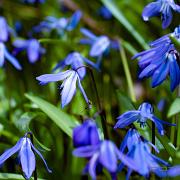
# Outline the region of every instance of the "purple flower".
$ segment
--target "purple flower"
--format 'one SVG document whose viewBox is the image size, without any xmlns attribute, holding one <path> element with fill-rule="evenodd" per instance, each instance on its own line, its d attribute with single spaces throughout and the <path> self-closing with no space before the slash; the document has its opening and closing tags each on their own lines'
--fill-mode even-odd
<svg viewBox="0 0 180 180">
<path fill-rule="evenodd" d="M 17 70 L 22 70 L 22 68 L 17 59 L 10 54 L 7 49 L 4 43 L 0 42 L 0 67 L 1 67 L 4 65 L 5 61 L 6 58 Z"/>
<path fill-rule="evenodd" d="M 144 20 L 144 21 L 148 21 L 150 17 L 161 15 L 162 23 L 162 25 L 163 29 L 167 28 L 170 24 L 172 20 L 173 15 L 172 14 L 172 10 L 176 11 L 176 12 L 180 13 L 180 6 L 175 4 L 174 0 L 158 0 L 155 2 L 153 2 L 149 4 L 145 7 L 143 11 L 142 16 Z"/>
<path fill-rule="evenodd" d="M 132 129 L 131 127 L 127 133 L 121 145 L 120 150 L 123 153 L 126 149 L 127 146 L 127 156 L 133 159 L 138 173 L 142 175 L 143 176 L 148 177 L 150 173 L 150 172 L 154 172 L 157 176 L 162 177 L 163 177 L 162 172 L 163 170 L 161 164 L 165 166 L 169 166 L 169 163 L 168 163 L 163 160 L 152 154 L 151 155 L 151 151 L 149 145 L 153 148 L 154 148 L 156 152 L 159 152 L 157 148 L 153 144 L 141 137 L 136 129 Z M 128 168 L 128 171 L 126 179 L 129 179 L 130 176 L 133 170 L 134 169 Z M 122 162 L 119 167 L 119 171 L 121 171 L 123 169 L 124 165 Z"/>
<path fill-rule="evenodd" d="M 36 78 L 42 85 L 46 84 L 50 82 L 55 82 L 64 80 L 60 88 L 61 90 L 62 88 L 61 95 L 61 102 L 62 108 L 68 104 L 69 104 L 76 92 L 76 84 L 78 81 L 78 85 L 81 92 L 82 93 L 85 100 L 88 105 L 89 106 L 90 106 L 90 102 L 81 84 L 81 81 L 78 72 L 74 70 L 68 70 L 64 72 L 60 72 L 55 74 L 45 74 L 40 76 Z"/>
<path fill-rule="evenodd" d="M 180 176 L 180 165 L 175 165 L 177 166 L 171 167 L 167 170 L 166 175 L 169 177 L 173 177 Z"/>
<path fill-rule="evenodd" d="M 37 41 L 39 40 L 33 39 L 26 40 L 18 39 L 14 41 L 13 44 L 16 48 L 15 52 L 16 51 L 18 52 L 24 50 L 28 51 L 27 52 L 27 55 L 30 63 L 35 63 L 39 58 L 41 54 L 45 53 L 45 49 L 41 47 L 40 43 Z"/>
<path fill-rule="evenodd" d="M 34 30 L 37 32 L 45 31 L 48 32 L 52 32 L 50 31 L 55 30 L 57 31 L 59 35 L 63 35 L 64 31 L 73 31 L 71 30 L 75 29 L 79 22 L 82 16 L 82 12 L 80 11 L 76 11 L 72 16 L 71 18 L 57 18 L 50 16 L 49 16 L 44 20 L 46 21 L 42 21 L 38 26 L 34 27 Z"/>
<path fill-rule="evenodd" d="M 130 168 L 136 170 L 136 166 L 132 159 L 126 156 L 120 152 L 114 143 L 108 140 L 105 140 L 103 141 L 97 145 L 86 146 L 77 148 L 73 151 L 73 154 L 74 156 L 87 158 L 89 159 L 89 162 L 85 168 L 89 173 L 91 175 L 92 179 L 96 179 L 96 169 L 98 165 L 100 165 L 107 169 L 112 175 L 116 173 L 118 166 L 118 160 L 122 160 L 120 161 L 122 162 Z"/>
<path fill-rule="evenodd" d="M 34 146 L 29 138 L 25 135 L 22 139 L 21 137 L 20 139 L 16 144 L 16 145 L 9 149 L 4 152 L 0 157 L 0 165 L 1 165 L 11 156 L 17 152 L 19 152 L 19 156 L 21 164 L 22 169 L 24 174 L 25 174 L 26 179 L 30 179 L 34 170 L 35 170 L 36 162 L 34 152 L 35 152 L 40 156 L 44 163 L 48 172 L 50 173 L 52 171 L 48 168 L 47 164 L 42 155 Z"/>
<path fill-rule="evenodd" d="M 141 70 L 141 73 L 139 74 L 139 78 L 150 77 L 152 77 L 152 87 L 155 87 L 162 83 L 166 78 L 166 76 L 170 75 L 171 87 L 171 91 L 172 91 L 179 85 L 180 81 L 180 72 L 179 61 L 180 55 L 178 51 L 176 50 L 174 45 L 169 37 L 169 35 L 173 36 L 178 40 L 180 41 L 180 26 L 174 29 L 176 30 L 172 33 L 164 36 L 160 38 L 155 41 L 150 43 L 151 49 L 141 52 L 137 54 L 132 58 L 134 59 L 140 57 L 140 59 L 138 63 Z"/>
<path fill-rule="evenodd" d="M 109 10 L 109 8 L 108 10 L 105 6 L 101 6 L 98 11 L 98 12 L 103 18 L 108 20 L 112 18 L 112 14 Z"/>
<path fill-rule="evenodd" d="M 91 119 L 88 119 L 84 121 L 83 124 L 78 126 L 73 129 L 73 143 L 75 148 L 83 146 L 96 145 L 100 143 L 100 137 L 97 126 L 96 125 L 95 121 Z"/>
<path fill-rule="evenodd" d="M 148 103 L 142 103 L 138 109 L 139 110 L 133 110 L 126 112 L 118 117 L 117 120 L 118 120 L 114 128 L 124 128 L 124 127 L 129 125 L 136 121 L 140 124 L 140 127 L 144 127 L 146 125 L 146 121 L 149 119 L 154 122 L 156 127 L 161 135 L 164 135 L 164 131 L 163 124 L 172 125 L 170 126 L 175 126 L 175 124 L 172 124 L 165 121 L 163 121 L 159 119 L 154 115 L 153 111 L 153 107 Z"/>
<path fill-rule="evenodd" d="M 95 64 L 91 61 L 86 58 L 83 57 L 80 53 L 76 52 L 73 52 L 69 54 L 64 60 L 59 62 L 55 67 L 54 69 L 53 67 L 53 72 L 57 70 L 57 69 L 61 70 L 65 67 L 70 65 L 72 69 L 77 70 L 78 73 L 81 79 L 83 79 L 86 73 L 85 63 L 91 66 L 92 67 L 97 68 Z"/>
<path fill-rule="evenodd" d="M 44 0 L 23 0 L 24 3 L 34 4 L 35 3 L 44 3 L 46 1 Z"/>
</svg>

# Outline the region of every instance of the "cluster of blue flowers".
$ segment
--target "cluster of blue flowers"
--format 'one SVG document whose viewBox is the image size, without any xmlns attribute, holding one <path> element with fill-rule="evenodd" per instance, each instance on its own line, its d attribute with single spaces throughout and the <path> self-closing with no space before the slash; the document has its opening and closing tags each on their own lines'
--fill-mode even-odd
<svg viewBox="0 0 180 180">
<path fill-rule="evenodd" d="M 94 119 L 88 118 L 80 125 L 73 129 L 73 141 L 74 149 L 73 154 L 74 156 L 86 158 L 88 162 L 82 173 L 89 173 L 93 180 L 96 176 L 103 173 L 103 168 L 107 169 L 113 179 L 115 179 L 118 173 L 126 166 L 128 170 L 127 175 L 128 180 L 132 172 L 134 171 L 147 178 L 152 172 L 161 177 L 172 176 L 172 177 L 180 175 L 180 166 L 178 165 L 173 167 L 167 162 L 154 155 L 151 151 L 152 147 L 158 154 L 159 152 L 156 146 L 141 136 L 133 124 L 135 122 L 139 123 L 141 128 L 145 126 L 148 119 L 154 123 L 160 135 L 163 136 L 165 132 L 163 125 L 176 126 L 160 119 L 155 116 L 151 103 L 143 102 L 137 110 L 133 110 L 126 112 L 118 117 L 114 129 L 130 126 L 128 131 L 123 140 L 119 149 L 111 140 L 104 138 Z M 76 83 L 90 109 L 91 105 L 90 101 L 82 85 L 83 80 L 86 75 L 86 71 L 92 68 L 99 70 L 102 58 L 112 49 L 120 49 L 119 44 L 105 35 L 97 36 L 87 29 L 82 28 L 81 32 L 86 38 L 81 39 L 79 43 L 90 45 L 89 57 L 98 58 L 96 63 L 83 56 L 78 52 L 73 52 L 69 54 L 55 66 L 50 74 L 45 74 L 41 75 L 36 78 L 42 86 L 52 82 L 63 81 L 61 85 L 61 104 L 62 108 L 68 105 L 71 101 L 76 92 Z M 158 86 L 165 80 L 168 75 L 170 76 L 171 86 L 172 91 L 180 84 L 180 69 L 179 64 L 180 54 L 171 40 L 169 36 L 172 36 L 180 42 L 180 26 L 177 26 L 173 33 L 164 36 L 150 43 L 151 49 L 136 54 L 132 59 L 140 58 L 138 63 L 141 70 L 138 78 L 152 77 L 152 87 Z M 26 51 L 29 62 L 34 63 L 45 53 L 45 49 L 40 44 L 38 40 L 32 37 L 26 40 L 18 37 L 9 25 L 4 17 L 0 17 L 0 66 L 2 67 L 5 63 L 5 58 L 17 69 L 21 71 L 22 67 L 18 61 L 13 55 L 16 55 L 22 51 Z M 36 164 L 34 151 L 40 156 L 49 172 L 51 172 L 41 154 L 34 146 L 27 133 L 19 140 L 15 146 L 5 151 L 0 157 L 0 166 L 11 156 L 18 151 L 23 173 L 26 180 L 30 178 L 35 170 Z M 76 28 L 82 16 L 82 11 L 77 11 L 69 18 L 57 18 L 49 16 L 37 26 L 33 28 L 33 32 L 37 33 L 50 32 L 54 30 L 61 36 L 67 31 L 71 31 Z M 158 0 L 146 6 L 142 14 L 144 21 L 148 21 L 153 16 L 161 15 L 162 23 L 162 28 L 167 28 L 170 24 L 172 20 L 172 10 L 180 13 L 180 6 L 176 5 L 173 0 Z M 12 56 L 8 51 L 5 44 L 12 35 L 14 48 Z M 103 6 L 100 10 L 100 14 L 107 19 L 112 18 L 112 14 Z M 34 1 L 32 0 L 25 0 L 26 3 L 44 3 L 45 0 Z M 165 166 L 167 170 L 163 170 Z"/>
</svg>

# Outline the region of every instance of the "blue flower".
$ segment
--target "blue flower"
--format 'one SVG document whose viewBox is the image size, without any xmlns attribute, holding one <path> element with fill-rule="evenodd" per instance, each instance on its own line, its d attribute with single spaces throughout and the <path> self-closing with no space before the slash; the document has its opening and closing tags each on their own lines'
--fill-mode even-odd
<svg viewBox="0 0 180 180">
<path fill-rule="evenodd" d="M 92 179 L 96 179 L 96 169 L 98 165 L 100 165 L 107 169 L 112 175 L 116 173 L 118 166 L 118 160 L 120 160 L 126 165 L 130 168 L 136 170 L 136 166 L 134 162 L 133 162 L 131 158 L 127 157 L 119 151 L 115 144 L 112 142 L 108 140 L 105 140 L 103 141 L 97 145 L 86 146 L 77 148 L 73 151 L 73 155 L 79 157 L 84 157 L 89 159 L 89 163 L 87 165 L 85 169 L 88 171 L 92 178 Z"/>
<path fill-rule="evenodd" d="M 73 52 L 69 54 L 64 60 L 59 62 L 53 69 L 53 72 L 57 70 L 57 69 L 61 70 L 65 67 L 70 65 L 72 69 L 77 70 L 78 73 L 81 79 L 83 79 L 86 73 L 85 63 L 91 66 L 92 67 L 97 68 L 95 64 L 91 61 L 81 55 L 81 54 L 77 52 Z"/>
<path fill-rule="evenodd" d="M 64 80 L 60 88 L 61 90 L 62 88 L 61 95 L 61 102 L 62 108 L 68 104 L 69 104 L 76 92 L 76 84 L 78 81 L 78 85 L 81 92 L 82 93 L 85 100 L 89 107 L 90 109 L 90 102 L 81 84 L 81 81 L 78 72 L 74 70 L 68 70 L 64 72 L 60 72 L 55 74 L 45 74 L 40 76 L 36 78 L 42 85 L 46 84 L 50 82 L 55 82 Z"/>
<path fill-rule="evenodd" d="M 21 164 L 22 169 L 24 174 L 25 174 L 26 179 L 30 179 L 34 170 L 35 170 L 36 162 L 34 152 L 35 152 L 40 156 L 44 163 L 48 172 L 52 172 L 51 171 L 48 167 L 47 164 L 42 155 L 34 146 L 29 138 L 25 135 L 22 139 L 21 137 L 20 139 L 16 144 L 16 145 L 9 149 L 4 152 L 0 157 L 0 165 L 1 165 L 11 156 L 17 152 L 19 152 L 19 156 Z"/>
<path fill-rule="evenodd" d="M 42 21 L 38 26 L 34 27 L 35 32 L 39 32 L 43 31 L 48 32 L 52 32 L 50 31 L 55 30 L 57 31 L 59 35 L 63 35 L 64 33 L 64 31 L 73 31 L 71 30 L 75 29 L 79 22 L 82 16 L 82 12 L 80 11 L 76 11 L 72 16 L 71 18 L 57 18 L 50 16 L 49 16 L 44 20 L 46 21 Z"/>
<path fill-rule="evenodd" d="M 133 159 L 134 162 L 137 170 L 136 171 L 143 176 L 148 177 L 150 173 L 150 172 L 154 172 L 157 176 L 162 177 L 164 177 L 164 175 L 162 175 L 163 169 L 161 165 L 160 164 L 167 167 L 168 165 L 169 167 L 169 163 L 168 163 L 154 155 L 151 152 L 149 145 L 153 147 L 151 148 L 154 148 L 156 152 L 159 152 L 157 148 L 153 144 L 141 137 L 136 129 L 131 128 L 127 133 L 121 145 L 120 150 L 123 153 L 126 149 L 127 146 L 127 156 Z M 128 171 L 126 179 L 129 179 L 130 176 L 133 170 L 134 169 L 128 168 Z M 119 166 L 118 170 L 120 171 L 123 169 L 124 165 L 122 162 Z"/>
<path fill-rule="evenodd" d="M 180 55 L 178 51 L 176 50 L 174 45 L 171 41 L 169 37 L 169 35 L 173 36 L 178 40 L 180 41 L 180 26 L 174 29 L 176 30 L 172 33 L 164 36 L 151 43 L 150 42 L 151 49 L 141 52 L 137 54 L 132 59 L 140 57 L 140 59 L 138 63 L 141 70 L 141 73 L 139 74 L 139 78 L 150 77 L 152 77 L 152 87 L 155 87 L 162 83 L 166 78 L 166 76 L 170 75 L 171 87 L 171 91 L 172 91 L 179 85 L 180 81 L 180 72 L 179 61 Z"/>
<path fill-rule="evenodd" d="M 81 32 L 89 39 L 81 39 L 80 43 L 84 44 L 88 44 L 91 45 L 90 53 L 88 54 L 93 57 L 97 57 L 102 56 L 105 52 L 109 50 L 111 43 L 110 39 L 107 36 L 103 35 L 98 37 L 95 35 L 90 31 L 84 28 L 81 28 Z"/>
<path fill-rule="evenodd" d="M 144 20 L 144 21 L 148 21 L 150 17 L 161 15 L 162 22 L 162 26 L 164 29 L 168 27 L 170 24 L 172 20 L 173 15 L 172 14 L 172 10 L 177 11 L 179 14 L 180 12 L 180 6 L 175 4 L 174 0 L 158 0 L 155 2 L 153 2 L 149 4 L 145 7 L 143 11 L 142 16 Z"/>
<path fill-rule="evenodd" d="M 44 3 L 46 1 L 44 0 L 23 0 L 24 3 L 28 3 L 32 4 L 37 3 Z"/>
<path fill-rule="evenodd" d="M 180 176 L 180 165 L 176 165 L 176 166 L 171 167 L 167 170 L 166 175 L 166 176 L 171 177 L 173 177 Z"/>
<path fill-rule="evenodd" d="M 41 47 L 40 42 L 39 44 L 38 40 L 34 39 L 25 40 L 21 39 L 18 39 L 14 41 L 13 44 L 16 48 L 16 50 L 14 51 L 20 52 L 18 51 L 26 50 L 27 52 L 28 58 L 30 63 L 35 63 L 39 58 L 41 54 L 45 53 L 45 49 Z"/>
<path fill-rule="evenodd" d="M 0 17 L 0 42 L 6 42 L 8 40 L 9 32 L 9 27 L 5 18 L 1 16 Z"/>
<path fill-rule="evenodd" d="M 5 61 L 6 58 L 17 70 L 22 70 L 22 68 L 17 59 L 10 54 L 7 49 L 4 43 L 0 42 L 0 67 L 1 67 L 4 65 Z"/>
<path fill-rule="evenodd" d="M 148 103 L 142 103 L 138 109 L 139 110 L 133 110 L 126 112 L 125 113 L 121 115 L 117 118 L 118 120 L 114 128 L 124 128 L 124 127 L 129 125 L 134 122 L 137 121 L 137 123 L 139 123 L 141 127 L 144 127 L 146 125 L 146 121 L 149 119 L 154 122 L 156 127 L 161 135 L 164 135 L 164 131 L 163 124 L 172 125 L 170 126 L 175 126 L 175 124 L 172 124 L 165 121 L 163 121 L 159 119 L 154 115 L 153 111 L 153 107 Z"/>
<path fill-rule="evenodd" d="M 103 18 L 108 20 L 112 18 L 112 14 L 109 10 L 109 9 L 104 6 L 101 6 L 98 11 L 98 12 Z"/>
<path fill-rule="evenodd" d="M 74 147 L 78 147 L 92 145 L 96 145 L 100 143 L 100 137 L 97 126 L 96 125 L 95 121 L 91 119 L 88 119 L 84 121 L 83 124 L 78 126 L 73 129 L 73 141 Z"/>
</svg>

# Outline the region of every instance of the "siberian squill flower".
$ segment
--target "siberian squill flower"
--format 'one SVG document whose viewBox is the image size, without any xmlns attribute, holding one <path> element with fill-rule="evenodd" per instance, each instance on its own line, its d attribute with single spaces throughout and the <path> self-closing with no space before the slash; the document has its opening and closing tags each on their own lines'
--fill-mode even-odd
<svg viewBox="0 0 180 180">
<path fill-rule="evenodd" d="M 141 72 L 139 75 L 139 78 L 150 77 L 152 77 L 152 82 L 150 86 L 155 87 L 162 83 L 166 78 L 166 76 L 170 76 L 171 85 L 170 86 L 172 91 L 179 85 L 180 81 L 180 71 L 179 62 L 180 54 L 176 49 L 174 45 L 169 37 L 170 35 L 177 39 L 179 42 L 180 40 L 180 26 L 178 26 L 173 33 L 164 36 L 150 43 L 151 49 L 141 52 L 137 54 L 133 57 L 133 59 L 138 58 L 140 58 L 138 62 Z"/>
<path fill-rule="evenodd" d="M 112 176 L 117 173 L 116 172 L 118 167 L 118 160 L 119 160 L 124 163 L 128 167 L 133 169 L 136 170 L 136 166 L 132 159 L 126 156 L 122 153 L 121 153 L 113 142 L 109 140 L 103 140 L 105 141 L 101 141 L 99 144 L 93 145 L 80 147 L 75 149 L 73 152 L 73 154 L 74 156 L 87 158 L 89 159 L 89 161 L 85 168 L 85 171 L 89 172 L 90 176 L 91 174 L 92 179 L 96 179 L 96 174 L 97 166 L 99 166 L 99 165 L 107 169 Z"/>
<path fill-rule="evenodd" d="M 56 18 L 51 16 L 45 17 L 47 18 L 38 25 L 39 26 L 34 27 L 34 30 L 37 32 L 45 31 L 47 32 L 51 32 L 52 30 L 56 30 L 60 36 L 61 35 L 65 32 L 63 31 L 73 31 L 71 30 L 75 29 L 79 22 L 82 16 L 82 12 L 80 11 L 76 11 L 72 16 L 71 18 L 67 18 L 61 17 L 63 18 Z"/>
<path fill-rule="evenodd" d="M 44 0 L 23 0 L 24 3 L 34 4 L 35 3 L 44 3 L 46 1 Z"/>
<path fill-rule="evenodd" d="M 14 46 L 16 47 L 15 52 L 17 52 L 25 50 L 27 51 L 27 55 L 30 63 L 35 63 L 39 58 L 41 54 L 45 53 L 45 49 L 41 47 L 41 46 L 38 40 L 36 39 L 22 40 L 24 39 L 16 39 L 13 43 Z"/>
<path fill-rule="evenodd" d="M 81 79 L 79 75 L 77 70 L 65 70 L 67 71 L 57 73 L 55 74 L 45 74 L 40 76 L 36 78 L 42 85 L 46 84 L 50 82 L 55 82 L 64 80 L 60 88 L 61 90 L 62 88 L 61 95 L 61 102 L 62 108 L 68 104 L 69 104 L 76 92 L 76 83 L 78 83 L 78 86 L 81 92 L 82 93 L 85 100 L 89 107 L 90 107 L 90 102 L 81 84 Z"/>
<path fill-rule="evenodd" d="M 18 152 L 19 152 L 19 156 L 22 169 L 23 172 L 27 180 L 32 176 L 33 171 L 34 171 L 36 166 L 36 162 L 34 152 L 35 152 L 40 156 L 44 163 L 48 172 L 52 172 L 51 171 L 48 167 L 47 164 L 42 155 L 34 146 L 31 141 L 30 138 L 27 137 L 27 135 L 23 136 L 25 137 L 20 138 L 20 139 L 16 144 L 16 145 L 9 149 L 4 152 L 0 157 L 0 165 L 4 165 L 3 164 L 9 157 Z"/>
<path fill-rule="evenodd" d="M 83 146 L 96 145 L 100 143 L 100 137 L 97 126 L 94 120 L 90 119 L 88 119 L 84 121 L 83 124 L 76 126 L 73 130 L 73 144 L 75 148 Z"/>
<path fill-rule="evenodd" d="M 162 25 L 163 29 L 167 28 L 170 24 L 172 20 L 173 15 L 172 14 L 172 10 L 176 11 L 176 12 L 180 13 L 180 6 L 176 4 L 175 4 L 174 0 L 158 0 L 155 2 L 153 2 L 149 4 L 145 7 L 143 11 L 142 16 L 144 20 L 144 21 L 148 21 L 150 17 L 157 16 L 161 15 L 162 23 Z"/>
<path fill-rule="evenodd" d="M 164 131 L 163 124 L 172 125 L 170 126 L 175 126 L 175 124 L 172 124 L 165 121 L 163 121 L 159 119 L 155 116 L 153 112 L 153 108 L 151 104 L 144 102 L 146 103 L 142 103 L 139 107 L 138 110 L 134 110 L 128 111 L 119 116 L 117 119 L 118 120 L 114 127 L 115 128 L 123 128 L 131 124 L 136 121 L 136 122 L 140 124 L 140 127 L 144 127 L 146 125 L 146 121 L 149 119 L 154 122 L 157 129 L 160 134 L 160 135 L 164 135 Z"/>
<path fill-rule="evenodd" d="M 9 32 L 9 27 L 5 18 L 1 16 L 0 17 L 0 42 L 6 42 L 8 40 Z"/>
<path fill-rule="evenodd" d="M 86 73 L 86 68 L 82 66 L 85 66 L 85 63 L 91 66 L 92 67 L 97 68 L 95 64 L 91 61 L 88 59 L 84 57 L 78 52 L 73 52 L 69 54 L 65 59 L 61 61 L 53 68 L 53 72 L 57 70 L 57 69 L 61 70 L 65 67 L 70 65 L 72 69 L 78 70 L 77 71 L 81 79 L 83 79 Z"/>
<path fill-rule="evenodd" d="M 150 146 L 155 149 L 156 152 L 159 153 L 159 151 L 156 147 L 156 146 L 151 143 L 143 138 L 144 137 L 141 137 L 137 130 L 133 128 L 131 128 L 127 133 L 120 147 L 120 150 L 123 154 L 125 151 L 127 147 L 127 156 L 133 159 L 136 166 L 137 172 L 143 176 L 148 177 L 150 173 L 150 172 L 154 172 L 157 176 L 161 177 L 163 176 L 162 173 L 164 171 L 161 165 L 165 166 L 165 167 L 169 166 L 169 163 L 152 154 L 150 148 Z M 134 169 L 128 168 L 128 172 L 126 178 L 128 180 L 133 170 Z M 123 161 L 119 166 L 118 170 L 120 171 L 122 170 L 124 166 Z"/>
<path fill-rule="evenodd" d="M 104 6 L 101 6 L 98 11 L 99 15 L 101 15 L 103 18 L 108 20 L 112 18 L 112 14 L 109 10 L 109 9 Z"/>
<path fill-rule="evenodd" d="M 9 53 L 4 43 L 2 42 L 0 42 L 0 67 L 2 67 L 4 65 L 5 61 L 6 58 L 17 70 L 21 70 L 22 68 L 17 59 Z"/>
</svg>

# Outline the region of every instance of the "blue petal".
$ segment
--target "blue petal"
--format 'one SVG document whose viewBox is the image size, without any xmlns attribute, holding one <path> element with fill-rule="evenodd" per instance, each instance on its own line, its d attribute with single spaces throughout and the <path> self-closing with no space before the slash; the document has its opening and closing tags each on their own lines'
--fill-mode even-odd
<svg viewBox="0 0 180 180">
<path fill-rule="evenodd" d="M 36 77 L 37 80 L 43 83 L 46 83 L 59 81 L 63 80 L 72 74 L 72 71 L 70 70 L 66 70 L 68 71 L 58 73 L 56 74 L 46 74 Z"/>
<path fill-rule="evenodd" d="M 155 64 L 151 64 L 149 65 L 141 71 L 141 72 L 138 77 L 141 79 L 145 77 L 150 77 L 154 72 L 154 71 L 157 67 L 157 65 Z"/>
<path fill-rule="evenodd" d="M 99 146 L 100 145 L 93 145 L 89 146 L 86 146 L 77 148 L 73 151 L 73 155 L 79 157 L 90 157 L 98 150 Z"/>
<path fill-rule="evenodd" d="M 4 42 L 8 40 L 8 26 L 5 18 L 1 16 L 0 17 L 0 41 L 3 41 Z"/>
<path fill-rule="evenodd" d="M 98 38 L 92 46 L 90 52 L 90 56 L 95 57 L 102 55 L 108 48 L 110 45 L 110 41 L 108 37 L 106 36 L 102 36 Z"/>
<path fill-rule="evenodd" d="M 0 43 L 0 66 L 1 68 L 4 64 L 5 58 L 5 47 L 3 43 Z"/>
<path fill-rule="evenodd" d="M 16 144 L 16 145 L 9 149 L 4 152 L 0 157 L 0 165 L 2 165 L 7 159 L 18 151 L 19 151 L 22 145 L 23 139 L 22 137 Z"/>
<path fill-rule="evenodd" d="M 166 62 L 160 66 L 154 73 L 152 77 L 152 87 L 155 87 L 162 83 L 165 79 L 169 72 L 169 62 Z"/>
<path fill-rule="evenodd" d="M 132 172 L 132 169 L 128 169 L 127 175 L 126 176 L 126 180 L 129 180 Z"/>
<path fill-rule="evenodd" d="M 51 173 L 52 172 L 51 168 L 50 170 L 45 160 L 40 152 L 36 149 L 32 143 L 31 142 L 31 146 L 34 151 L 38 154 L 43 161 L 45 165 L 48 172 Z"/>
<path fill-rule="evenodd" d="M 35 161 L 35 156 L 31 148 L 31 143 L 29 138 L 23 138 L 23 140 L 21 148 L 19 153 L 22 169 L 27 179 L 29 179 L 32 175 L 32 174 L 35 169 L 36 162 Z"/>
<path fill-rule="evenodd" d="M 5 47 L 5 59 L 6 57 L 8 61 L 18 70 L 22 70 L 22 68 L 17 59 L 10 54 Z"/>
<path fill-rule="evenodd" d="M 77 25 L 79 22 L 82 16 L 82 12 L 80 11 L 76 11 L 72 16 L 68 24 L 67 29 L 69 31 L 73 30 Z"/>
<path fill-rule="evenodd" d="M 142 16 L 144 21 L 148 21 L 149 19 L 150 18 L 154 16 L 156 16 L 160 14 L 161 5 L 160 1 L 158 2 L 153 2 L 151 3 L 146 6 L 145 7 L 143 11 Z"/>
<path fill-rule="evenodd" d="M 96 178 L 96 167 L 98 163 L 98 159 L 99 155 L 98 153 L 95 153 L 90 160 L 89 165 L 89 173 L 91 176 L 93 180 L 97 179 Z"/>
<path fill-rule="evenodd" d="M 174 54 L 169 54 L 168 58 L 170 62 L 170 66 L 169 64 L 170 70 L 169 68 L 170 72 L 169 70 L 170 75 L 171 85 L 171 91 L 172 91 L 179 85 L 180 79 L 180 71 L 179 66 L 177 62 L 177 60 Z"/>
<path fill-rule="evenodd" d="M 163 29 L 167 28 L 170 24 L 172 20 L 173 15 L 172 17 L 172 11 L 170 7 L 168 8 L 166 8 L 165 12 L 162 12 L 162 27 Z"/>
<path fill-rule="evenodd" d="M 92 32 L 87 29 L 83 28 L 80 29 L 81 33 L 83 33 L 83 35 L 87 36 L 89 38 L 94 41 L 94 40 L 98 39 L 97 38 Z"/>
<path fill-rule="evenodd" d="M 40 46 L 39 42 L 35 39 L 31 39 L 33 40 L 29 40 L 28 48 L 27 51 L 28 57 L 30 62 L 33 63 L 37 61 L 39 57 L 40 50 Z"/>
<path fill-rule="evenodd" d="M 132 129 L 129 129 L 124 138 L 121 144 L 120 149 L 121 152 L 125 152 L 124 151 L 127 146 L 127 141 L 131 133 Z"/>
<path fill-rule="evenodd" d="M 171 177 L 180 176 L 180 165 L 175 165 L 177 166 L 172 167 L 167 171 L 167 175 Z"/>
<path fill-rule="evenodd" d="M 112 173 L 116 171 L 117 169 L 117 159 L 116 150 L 116 146 L 110 141 L 105 140 L 105 141 L 102 142 L 100 150 L 99 161 L 108 171 Z"/>
<path fill-rule="evenodd" d="M 135 121 L 139 119 L 140 116 L 139 111 L 129 111 L 123 114 L 117 118 L 118 120 L 119 121 L 115 124 L 114 128 L 125 128 L 123 127 L 127 126 Z"/>
<path fill-rule="evenodd" d="M 17 48 L 21 48 L 22 49 L 27 48 L 28 44 L 28 41 L 26 40 L 21 39 L 17 39 L 13 42 L 13 46 L 15 46 Z"/>
<path fill-rule="evenodd" d="M 61 100 L 62 108 L 68 104 L 69 104 L 73 97 L 76 91 L 76 83 L 78 76 L 76 72 L 74 70 L 69 77 L 63 82 L 63 89 L 61 93 Z"/>
</svg>

